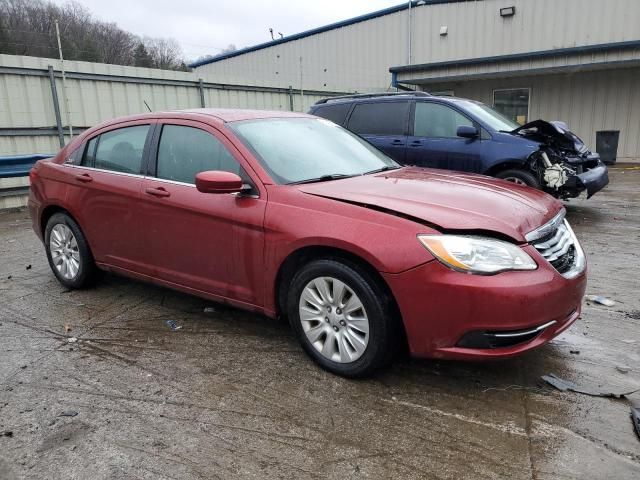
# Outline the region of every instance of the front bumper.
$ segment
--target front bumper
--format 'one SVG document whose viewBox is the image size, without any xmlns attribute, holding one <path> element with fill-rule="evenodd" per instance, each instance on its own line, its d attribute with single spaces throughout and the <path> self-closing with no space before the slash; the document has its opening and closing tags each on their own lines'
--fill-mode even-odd
<svg viewBox="0 0 640 480">
<path fill-rule="evenodd" d="M 570 177 L 563 187 L 569 194 L 568 196 L 573 197 L 578 196 L 582 191 L 587 190 L 587 198 L 589 198 L 609 184 L 608 171 L 606 166 L 600 161 L 597 166 L 588 170 L 583 173 Z"/>
<path fill-rule="evenodd" d="M 437 261 L 433 261 L 400 274 L 383 274 L 393 292 L 401 311 L 411 354 L 417 357 L 476 360 L 511 357 L 544 344 L 566 329 L 579 317 L 581 304 L 586 287 L 586 270 L 572 279 L 566 279 L 540 258 L 538 270 L 523 272 L 506 272 L 491 276 L 470 275 L 452 271 Z M 470 348 L 460 341 L 471 332 L 505 332 L 528 331 L 550 323 L 529 339 L 509 346 L 484 348 Z M 531 247 L 525 247 L 528 253 L 539 259 Z"/>
</svg>

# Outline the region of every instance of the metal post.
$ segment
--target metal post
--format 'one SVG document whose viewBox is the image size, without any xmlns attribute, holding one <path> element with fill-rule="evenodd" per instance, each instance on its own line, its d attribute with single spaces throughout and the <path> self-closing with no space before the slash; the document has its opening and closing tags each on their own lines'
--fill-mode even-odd
<svg viewBox="0 0 640 480">
<path fill-rule="evenodd" d="M 68 125 L 70 138 L 73 138 L 72 122 L 71 117 L 67 92 L 66 83 L 66 77 L 64 65 L 64 60 L 61 45 L 60 35 L 58 22 L 56 19 L 55 25 L 58 47 L 59 51 L 59 55 L 61 63 L 61 69 L 63 88 L 63 97 L 65 104 L 66 110 L 66 114 Z"/>
<path fill-rule="evenodd" d="M 61 148 L 65 146 L 64 134 L 63 129 L 60 111 L 56 84 L 54 71 L 52 65 L 49 65 L 48 68 L 53 104 L 56 123 L 60 146 Z"/>
<path fill-rule="evenodd" d="M 301 112 L 305 111 L 304 110 L 304 99 L 303 78 L 303 58 L 304 57 L 300 56 L 300 86 L 301 106 Z"/>
<path fill-rule="evenodd" d="M 201 108 L 205 108 L 206 107 L 205 103 L 204 88 L 203 81 L 200 77 L 198 88 L 199 88 L 200 100 Z"/>
<path fill-rule="evenodd" d="M 290 84 L 289 89 L 288 95 L 289 97 L 289 105 L 290 111 L 294 111 L 294 99 L 293 88 Z"/>
<path fill-rule="evenodd" d="M 411 66 L 412 58 L 412 0 L 409 0 L 408 4 L 408 8 L 407 43 L 407 64 Z"/>
</svg>

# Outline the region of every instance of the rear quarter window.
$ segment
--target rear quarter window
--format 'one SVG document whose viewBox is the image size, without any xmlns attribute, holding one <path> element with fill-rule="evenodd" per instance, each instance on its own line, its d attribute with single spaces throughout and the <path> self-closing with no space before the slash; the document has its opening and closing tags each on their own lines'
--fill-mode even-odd
<svg viewBox="0 0 640 480">
<path fill-rule="evenodd" d="M 379 103 L 367 103 L 357 104 L 354 109 L 349 120 L 348 129 L 357 134 L 382 135 L 405 135 L 409 109 L 409 102 L 381 102 Z"/>
<path fill-rule="evenodd" d="M 346 119 L 346 117 L 350 109 L 351 105 L 350 103 L 342 103 L 344 104 L 329 105 L 321 106 L 314 110 L 313 114 L 331 121 L 339 125 L 343 125 Z"/>
</svg>

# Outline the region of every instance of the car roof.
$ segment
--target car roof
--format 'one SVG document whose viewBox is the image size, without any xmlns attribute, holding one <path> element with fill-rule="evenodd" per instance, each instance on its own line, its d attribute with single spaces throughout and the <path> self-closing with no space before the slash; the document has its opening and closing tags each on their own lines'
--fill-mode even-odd
<svg viewBox="0 0 640 480">
<path fill-rule="evenodd" d="M 461 102 L 474 101 L 465 98 L 446 95 L 424 95 L 422 91 L 420 94 L 402 93 L 392 93 L 388 95 L 363 95 L 361 96 L 355 95 L 351 97 L 346 96 L 333 99 L 328 98 L 316 103 L 312 107 L 314 110 L 325 106 L 356 103 L 367 103 L 390 102 L 402 100 L 414 100 L 429 101 L 436 100 L 442 102 L 456 103 Z"/>
<path fill-rule="evenodd" d="M 285 111 L 246 109 L 204 108 L 191 109 L 153 112 L 119 117 L 102 123 L 93 128 L 102 127 L 119 123 L 149 119 L 161 120 L 164 119 L 198 119 L 202 121 L 204 117 L 215 121 L 212 123 L 222 123 L 246 120 L 277 118 L 316 118 L 305 113 Z"/>
</svg>

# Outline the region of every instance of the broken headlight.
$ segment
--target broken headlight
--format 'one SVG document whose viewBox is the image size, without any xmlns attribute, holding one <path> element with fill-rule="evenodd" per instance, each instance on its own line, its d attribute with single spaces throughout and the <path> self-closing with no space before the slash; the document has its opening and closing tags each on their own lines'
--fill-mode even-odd
<svg viewBox="0 0 640 480">
<path fill-rule="evenodd" d="M 503 241 L 483 237 L 448 235 L 418 235 L 419 241 L 444 265 L 456 271 L 475 274 L 493 274 L 510 270 L 533 270 L 537 268 L 537 264 L 526 252 L 516 245 Z"/>
</svg>

